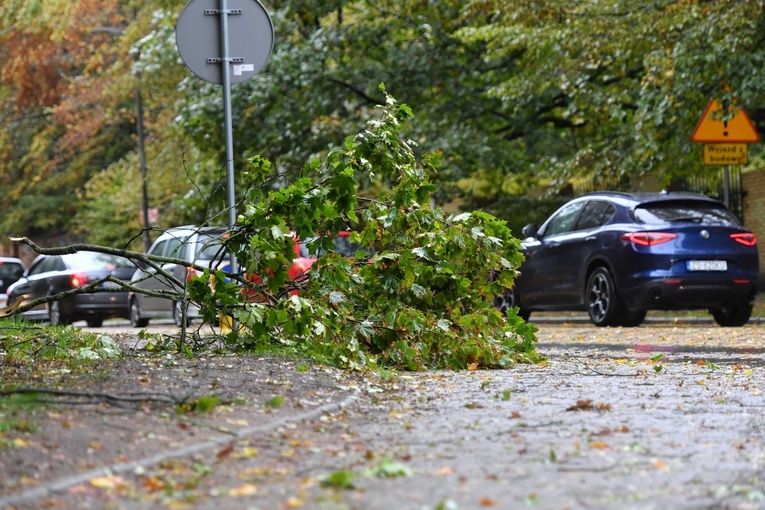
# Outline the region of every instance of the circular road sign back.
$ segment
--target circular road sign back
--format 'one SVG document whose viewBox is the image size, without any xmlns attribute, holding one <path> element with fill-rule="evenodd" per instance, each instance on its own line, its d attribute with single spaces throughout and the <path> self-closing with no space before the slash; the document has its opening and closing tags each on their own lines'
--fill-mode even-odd
<svg viewBox="0 0 765 510">
<path fill-rule="evenodd" d="M 229 58 L 231 85 L 248 80 L 260 71 L 270 56 L 273 47 L 274 33 L 272 21 L 266 10 L 258 0 L 228 0 L 226 8 L 228 12 L 228 28 Z M 190 0 L 184 8 L 178 20 L 176 31 L 176 40 L 178 49 L 184 63 L 200 78 L 211 83 L 222 84 L 223 76 L 221 61 L 222 56 L 220 0 Z"/>
</svg>

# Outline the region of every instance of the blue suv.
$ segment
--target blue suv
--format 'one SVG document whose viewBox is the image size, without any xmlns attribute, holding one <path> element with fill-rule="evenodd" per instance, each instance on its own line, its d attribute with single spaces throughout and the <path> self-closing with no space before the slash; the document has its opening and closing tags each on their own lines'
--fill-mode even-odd
<svg viewBox="0 0 765 510">
<path fill-rule="evenodd" d="M 721 203 L 701 194 L 680 192 L 654 193 L 593 192 L 574 198 L 559 209 L 538 228 L 532 224 L 523 228 L 522 248 L 525 258 L 513 288 L 495 300 L 495 305 L 502 310 L 517 306 L 520 316 L 527 320 L 533 311 L 587 311 L 595 326 L 640 326 L 649 310 L 707 309 L 720 326 L 742 326 L 748 322 L 758 290 L 759 258 L 755 235 L 743 226 L 733 213 Z"/>
</svg>

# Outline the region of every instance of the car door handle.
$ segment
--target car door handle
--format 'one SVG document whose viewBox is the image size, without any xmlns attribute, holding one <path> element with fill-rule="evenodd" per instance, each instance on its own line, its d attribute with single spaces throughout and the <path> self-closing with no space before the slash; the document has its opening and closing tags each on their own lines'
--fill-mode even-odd
<svg viewBox="0 0 765 510">
<path fill-rule="evenodd" d="M 561 247 L 559 242 L 550 242 L 548 246 L 549 248 L 553 248 L 553 249 Z"/>
<path fill-rule="evenodd" d="M 585 238 L 585 242 L 589 243 L 593 243 L 598 239 L 594 236 L 589 236 Z"/>
</svg>

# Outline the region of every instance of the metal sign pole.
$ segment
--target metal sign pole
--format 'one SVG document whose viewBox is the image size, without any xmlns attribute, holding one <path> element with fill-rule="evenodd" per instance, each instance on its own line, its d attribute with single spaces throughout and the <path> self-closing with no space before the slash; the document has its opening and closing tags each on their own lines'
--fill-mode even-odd
<svg viewBox="0 0 765 510">
<path fill-rule="evenodd" d="M 236 209 L 233 140 L 232 123 L 231 84 L 231 74 L 229 48 L 228 19 L 229 13 L 227 6 L 227 0 L 220 0 L 221 51 L 221 64 L 224 105 L 225 140 L 226 150 L 228 219 L 230 229 L 235 228 L 237 218 Z M 231 251 L 230 256 L 230 275 L 237 274 L 237 264 L 235 252 Z"/>
<path fill-rule="evenodd" d="M 229 229 L 235 228 L 237 221 L 233 146 L 231 86 L 250 79 L 264 66 L 273 48 L 274 32 L 270 17 L 259 0 L 189 0 L 178 19 L 176 34 L 176 42 L 183 61 L 200 79 L 223 86 L 227 182 L 227 204 Z M 230 253 L 230 274 L 235 275 L 239 273 L 235 253 Z M 233 4 L 238 8 L 228 8 Z"/>
</svg>

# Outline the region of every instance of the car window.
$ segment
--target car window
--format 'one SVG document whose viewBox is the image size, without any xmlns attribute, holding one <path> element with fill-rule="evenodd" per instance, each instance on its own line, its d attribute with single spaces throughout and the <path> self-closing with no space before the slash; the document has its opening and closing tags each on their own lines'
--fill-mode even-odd
<svg viewBox="0 0 765 510">
<path fill-rule="evenodd" d="M 7 280 L 11 278 L 15 278 L 23 272 L 23 267 L 21 264 L 13 262 L 0 262 L 0 279 Z"/>
<path fill-rule="evenodd" d="M 185 250 L 185 244 L 181 244 L 186 242 L 188 238 L 176 238 L 174 237 L 167 240 L 167 247 L 165 256 L 175 258 L 183 258 Z"/>
<path fill-rule="evenodd" d="M 365 251 L 368 257 L 369 256 L 373 255 L 373 250 L 365 247 L 359 243 L 353 242 L 346 236 L 336 236 L 333 240 L 335 251 L 345 257 L 354 257 L 358 251 Z"/>
<path fill-rule="evenodd" d="M 57 271 L 64 270 L 65 266 L 62 261 L 60 256 L 49 256 L 42 260 L 41 263 L 36 266 L 34 273 L 36 274 L 53 271 Z"/>
<path fill-rule="evenodd" d="M 582 212 L 578 219 L 574 230 L 584 230 L 599 227 L 605 224 L 612 217 L 615 212 L 615 207 L 611 203 L 603 201 L 589 201 L 582 211 Z"/>
<path fill-rule="evenodd" d="M 665 202 L 641 204 L 635 208 L 632 214 L 636 222 L 652 225 L 679 223 L 691 223 L 710 224 L 730 226 L 739 226 L 740 223 L 734 214 L 720 204 L 701 202 Z"/>
<path fill-rule="evenodd" d="M 352 242 L 348 236 L 344 235 L 339 235 L 333 238 L 334 251 L 342 256 L 351 258 L 355 256 L 358 251 L 365 251 L 369 257 L 374 254 L 374 250 L 363 246 L 360 243 Z M 309 249 L 308 244 L 319 238 L 312 238 L 300 243 L 300 256 L 306 258 L 317 258 L 324 254 L 317 246 L 313 246 L 313 250 Z"/>
<path fill-rule="evenodd" d="M 585 204 L 584 200 L 577 202 L 567 204 L 552 217 L 545 227 L 543 235 L 547 236 L 559 234 L 571 231 L 572 230 L 578 214 Z"/>
<path fill-rule="evenodd" d="M 223 260 L 228 257 L 226 250 L 224 249 L 223 240 L 220 235 L 199 234 L 197 241 L 197 246 L 199 250 L 195 258 L 196 260 L 203 261 Z"/>
<path fill-rule="evenodd" d="M 41 270 L 42 264 L 44 261 L 44 259 L 39 258 L 34 260 L 30 266 L 27 271 L 28 276 L 39 273 Z"/>
<path fill-rule="evenodd" d="M 164 252 L 164 250 L 167 245 L 167 240 L 162 240 L 157 243 L 149 252 L 150 255 L 158 256 L 162 256 Z"/>
<path fill-rule="evenodd" d="M 64 264 L 64 260 L 60 257 L 49 257 L 45 264 L 44 271 L 66 271 L 66 264 Z"/>
</svg>

